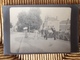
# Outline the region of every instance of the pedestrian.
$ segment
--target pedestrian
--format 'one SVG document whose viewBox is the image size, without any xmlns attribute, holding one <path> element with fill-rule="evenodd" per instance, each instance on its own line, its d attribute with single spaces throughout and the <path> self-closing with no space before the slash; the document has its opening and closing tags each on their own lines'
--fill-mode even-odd
<svg viewBox="0 0 80 60">
<path fill-rule="evenodd" d="M 38 36 L 38 30 L 35 30 L 34 32 L 35 34 L 34 36 L 37 40 Z"/>
<path fill-rule="evenodd" d="M 54 40 L 56 40 L 56 31 L 54 27 L 51 28 L 51 29 L 53 32 Z"/>
<path fill-rule="evenodd" d="M 25 38 L 29 37 L 28 36 L 28 34 L 27 29 L 29 28 L 25 27 L 23 28 L 24 30 Z"/>
<path fill-rule="evenodd" d="M 44 29 L 44 37 L 47 41 L 48 37 L 48 28 L 46 26 Z"/>
</svg>

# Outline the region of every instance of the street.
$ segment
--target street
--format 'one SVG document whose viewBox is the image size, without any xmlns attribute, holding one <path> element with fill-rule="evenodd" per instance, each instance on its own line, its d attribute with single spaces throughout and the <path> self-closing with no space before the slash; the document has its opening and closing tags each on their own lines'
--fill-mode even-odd
<svg viewBox="0 0 80 60">
<path fill-rule="evenodd" d="M 44 53 L 49 52 L 70 52 L 70 41 L 59 40 L 59 39 L 54 40 L 54 38 L 48 38 L 47 40 L 42 37 L 41 37 L 39 34 L 36 38 L 35 33 L 28 33 L 28 37 L 26 38 L 25 39 L 25 34 L 22 32 L 13 32 L 12 34 L 11 32 L 10 39 L 10 49 L 11 53 L 39 53 L 37 52 L 42 53 L 46 52 Z"/>
</svg>

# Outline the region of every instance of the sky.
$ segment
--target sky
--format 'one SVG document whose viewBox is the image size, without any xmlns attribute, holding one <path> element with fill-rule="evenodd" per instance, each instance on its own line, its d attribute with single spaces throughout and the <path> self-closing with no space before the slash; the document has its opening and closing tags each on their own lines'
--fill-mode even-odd
<svg viewBox="0 0 80 60">
<path fill-rule="evenodd" d="M 67 7 L 69 8 L 63 7 L 57 7 L 59 8 L 55 7 L 40 7 L 41 14 L 40 15 L 41 18 L 44 22 L 45 17 L 48 16 L 56 18 L 56 15 L 59 21 L 60 21 L 68 19 L 68 18 L 71 19 L 71 8 Z M 11 8 L 10 9 L 10 21 L 14 26 L 18 20 L 17 16 L 20 12 L 24 11 L 22 12 L 27 12 L 27 14 L 30 9 L 31 8 L 35 9 L 33 8 L 35 7 L 19 7 L 15 8 L 17 7 L 13 7 Z M 37 8 L 38 8 L 38 7 L 37 6 Z"/>
<path fill-rule="evenodd" d="M 70 19 L 71 21 L 71 8 L 69 7 L 11 7 L 10 10 L 10 21 L 14 27 L 16 23 L 17 23 L 18 19 L 17 17 L 20 12 L 24 12 L 28 13 L 30 9 L 39 8 L 41 12 L 40 16 L 42 21 L 44 21 L 46 16 L 52 17 L 56 18 L 56 16 L 59 22 L 61 22 L 59 21 Z M 55 21 L 54 24 L 56 24 Z M 59 24 L 58 23 L 58 25 L 59 25 Z"/>
</svg>

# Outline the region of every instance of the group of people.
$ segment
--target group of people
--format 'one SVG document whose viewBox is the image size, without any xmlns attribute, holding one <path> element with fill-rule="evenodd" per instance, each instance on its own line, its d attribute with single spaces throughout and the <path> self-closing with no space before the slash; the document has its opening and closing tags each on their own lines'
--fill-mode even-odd
<svg viewBox="0 0 80 60">
<path fill-rule="evenodd" d="M 45 40 L 46 39 L 47 40 L 49 38 L 54 38 L 55 41 L 56 39 L 56 30 L 53 28 L 49 28 L 51 29 L 45 29 L 41 31 L 41 33 Z"/>
<path fill-rule="evenodd" d="M 41 38 L 42 37 L 47 40 L 47 39 L 51 37 L 55 39 L 53 40 L 56 40 L 56 32 L 55 28 L 52 27 L 48 29 L 43 29 L 39 31 L 40 30 L 34 30 L 34 35 L 35 33 L 34 38 L 36 37 L 37 38 L 39 34 L 41 34 Z M 28 33 L 27 28 L 24 29 L 25 37 L 26 39 L 28 37 Z"/>
</svg>

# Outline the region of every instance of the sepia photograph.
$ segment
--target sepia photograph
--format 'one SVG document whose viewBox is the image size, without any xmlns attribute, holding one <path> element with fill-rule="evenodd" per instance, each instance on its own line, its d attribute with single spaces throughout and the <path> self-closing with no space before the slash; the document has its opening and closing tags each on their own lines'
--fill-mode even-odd
<svg viewBox="0 0 80 60">
<path fill-rule="evenodd" d="M 13 53 L 42 53 L 46 52 L 44 53 L 51 52 L 49 53 L 62 52 L 71 52 L 71 28 L 70 30 L 71 26 L 71 8 L 69 7 L 11 7 L 9 11 L 10 13 L 10 52 Z"/>
</svg>

